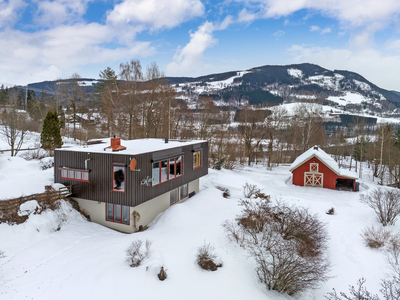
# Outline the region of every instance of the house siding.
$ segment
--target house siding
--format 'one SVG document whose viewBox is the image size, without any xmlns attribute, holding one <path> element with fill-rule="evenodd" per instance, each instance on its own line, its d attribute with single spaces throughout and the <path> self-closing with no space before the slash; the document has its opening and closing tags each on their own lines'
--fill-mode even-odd
<svg viewBox="0 0 400 300">
<path fill-rule="evenodd" d="M 163 194 L 182 185 L 193 181 L 203 176 L 208 174 L 208 143 L 204 142 L 170 149 L 134 155 L 126 155 L 121 152 L 90 153 L 89 149 L 85 152 L 62 150 L 54 150 L 54 157 L 55 164 L 54 173 L 55 182 L 61 183 L 67 185 L 72 185 L 73 196 L 78 198 L 107 203 L 117 204 L 134 207 Z M 183 175 L 155 186 L 151 186 L 141 185 L 141 181 L 148 176 L 152 178 L 152 160 L 154 160 L 183 152 L 184 158 Z M 79 169 L 85 169 L 85 159 L 90 159 L 87 163 L 87 169 L 90 170 L 89 175 L 89 182 L 82 182 L 61 178 L 61 171 L 57 168 L 64 167 Z M 121 163 L 125 165 L 125 192 L 113 191 L 112 186 L 113 182 L 112 167 L 114 163 Z M 193 150 L 202 148 L 203 154 L 203 164 L 200 168 L 193 169 Z M 137 162 L 136 169 L 141 171 L 131 171 L 129 166 L 131 158 L 135 158 Z"/>
</svg>

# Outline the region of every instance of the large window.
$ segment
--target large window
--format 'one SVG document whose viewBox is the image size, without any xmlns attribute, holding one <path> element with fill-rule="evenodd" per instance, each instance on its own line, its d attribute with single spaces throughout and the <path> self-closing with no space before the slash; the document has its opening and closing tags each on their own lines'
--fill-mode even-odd
<svg viewBox="0 0 400 300">
<path fill-rule="evenodd" d="M 188 197 L 188 184 L 184 184 L 178 188 L 176 188 L 170 191 L 170 205 L 174 204 L 175 203 Z"/>
<path fill-rule="evenodd" d="M 61 178 L 63 179 L 67 179 L 77 181 L 82 181 L 89 182 L 89 171 L 87 170 L 71 169 L 63 168 L 59 168 L 59 169 L 61 173 Z"/>
<path fill-rule="evenodd" d="M 106 220 L 118 223 L 126 224 L 128 225 L 130 224 L 129 215 L 130 208 L 128 206 L 124 206 L 115 204 L 111 204 L 107 203 L 106 212 Z"/>
<path fill-rule="evenodd" d="M 113 165 L 113 191 L 125 192 L 125 166 L 119 165 Z"/>
<path fill-rule="evenodd" d="M 200 150 L 198 151 L 194 151 L 193 154 L 193 168 L 196 168 L 201 167 L 202 163 L 202 151 Z"/>
<path fill-rule="evenodd" d="M 183 173 L 183 156 L 177 156 L 179 157 L 164 160 L 157 162 L 152 163 L 152 184 L 153 186 L 173 179 L 182 175 Z"/>
</svg>

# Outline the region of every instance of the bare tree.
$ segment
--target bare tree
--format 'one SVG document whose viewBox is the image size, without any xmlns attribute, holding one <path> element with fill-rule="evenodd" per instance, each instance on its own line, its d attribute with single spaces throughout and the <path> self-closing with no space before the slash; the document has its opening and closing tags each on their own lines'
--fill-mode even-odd
<svg viewBox="0 0 400 300">
<path fill-rule="evenodd" d="M 367 194 L 360 196 L 360 200 L 365 203 L 371 208 L 373 209 L 380 223 L 384 226 L 390 225 L 394 225 L 400 212 L 400 191 L 392 189 L 390 190 L 384 190 L 380 188 L 373 190 Z"/>
<path fill-rule="evenodd" d="M 6 109 L 3 111 L 0 123 L 2 125 L 0 128 L 0 133 L 4 139 L 10 147 L 11 156 L 16 156 L 23 144 L 24 139 L 26 131 L 26 116 L 18 110 L 18 94 L 17 88 L 13 88 L 7 93 L 6 104 Z"/>
</svg>

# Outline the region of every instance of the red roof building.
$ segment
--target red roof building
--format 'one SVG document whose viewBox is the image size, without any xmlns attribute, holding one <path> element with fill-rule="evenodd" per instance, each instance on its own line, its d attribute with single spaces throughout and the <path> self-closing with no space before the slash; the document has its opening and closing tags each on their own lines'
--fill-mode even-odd
<svg viewBox="0 0 400 300">
<path fill-rule="evenodd" d="M 291 166 L 290 170 L 292 173 L 292 183 L 295 185 L 302 186 L 321 187 L 331 189 L 356 191 L 356 180 L 357 178 L 354 173 L 346 170 L 340 169 L 336 161 L 324 151 L 317 146 L 314 146 L 305 152 L 296 159 Z"/>
</svg>

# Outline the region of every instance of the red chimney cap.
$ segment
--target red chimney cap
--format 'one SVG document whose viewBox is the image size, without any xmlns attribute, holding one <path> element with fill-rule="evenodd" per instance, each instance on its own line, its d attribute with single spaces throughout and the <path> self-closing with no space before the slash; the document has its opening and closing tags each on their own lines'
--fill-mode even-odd
<svg viewBox="0 0 400 300">
<path fill-rule="evenodd" d="M 103 150 L 110 149 L 111 147 L 112 151 L 116 151 L 125 150 L 126 148 L 126 147 L 121 145 L 121 141 L 120 137 L 115 137 L 111 138 L 111 145 L 107 147 L 103 148 L 105 149 Z"/>
</svg>

